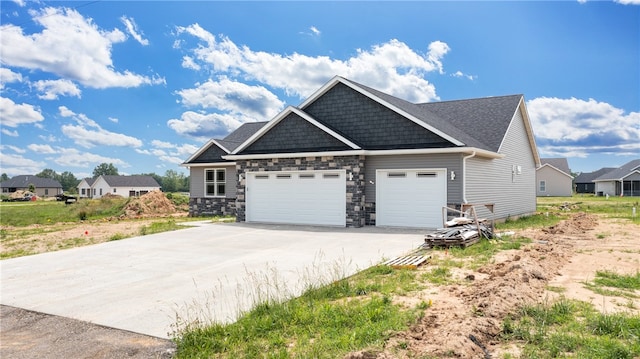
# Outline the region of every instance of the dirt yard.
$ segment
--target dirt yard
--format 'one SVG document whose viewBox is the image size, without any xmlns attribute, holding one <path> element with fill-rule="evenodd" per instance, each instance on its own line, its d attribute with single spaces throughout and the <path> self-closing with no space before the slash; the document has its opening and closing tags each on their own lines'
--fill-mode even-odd
<svg viewBox="0 0 640 359">
<path fill-rule="evenodd" d="M 387 345 L 388 350 L 381 352 L 364 351 L 350 354 L 346 358 L 411 358 L 427 355 L 434 357 L 485 358 L 489 352 L 496 359 L 508 353 L 518 357 L 518 346 L 504 344 L 496 339 L 505 316 L 523 304 L 550 301 L 559 296 L 591 302 L 597 308 L 605 312 L 624 311 L 640 314 L 640 299 L 625 299 L 618 297 L 606 297 L 585 289 L 582 283 L 593 279 L 597 270 L 612 270 L 619 273 L 634 274 L 640 270 L 640 226 L 618 219 L 609 219 L 579 213 L 551 228 L 518 231 L 516 235 L 533 239 L 532 243 L 521 249 L 500 252 L 489 264 L 474 271 L 460 270 L 454 273 L 459 284 L 429 288 L 414 296 L 420 300 L 428 298 L 433 302 L 425 317 L 407 331 L 394 336 Z M 172 356 L 174 346 L 171 342 L 58 317 L 2 306 L 0 328 L 0 358 L 15 358 L 99 357 L 108 358 L 166 358 Z M 92 227 L 72 226 L 50 237 L 64 242 L 65 236 L 77 236 L 79 232 L 89 231 L 97 238 L 106 238 L 126 230 L 137 231 L 134 227 L 145 225 L 144 220 L 119 225 L 115 223 L 97 223 Z M 438 251 L 433 256 L 446 256 L 446 252 Z M 425 271 L 430 269 L 428 264 L 417 269 Z M 564 288 L 560 294 L 549 288 Z M 405 349 L 398 351 L 400 341 Z"/>
</svg>

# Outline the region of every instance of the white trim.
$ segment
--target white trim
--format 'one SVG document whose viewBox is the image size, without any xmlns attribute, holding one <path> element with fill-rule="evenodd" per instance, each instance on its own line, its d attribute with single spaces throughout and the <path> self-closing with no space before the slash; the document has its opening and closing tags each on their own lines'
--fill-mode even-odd
<svg viewBox="0 0 640 359">
<path fill-rule="evenodd" d="M 208 149 L 212 145 L 214 144 L 228 154 L 230 153 L 230 151 L 219 143 L 216 139 L 211 139 L 190 157 L 182 164 L 180 165 L 188 165 L 190 161 L 194 160 L 196 158 Z"/>
<path fill-rule="evenodd" d="M 412 115 L 389 103 L 351 82 L 350 81 L 339 76 L 336 76 L 327 83 L 303 102 L 299 107 L 303 109 L 325 93 L 339 82 L 362 94 L 363 95 L 395 112 L 405 117 L 416 124 L 458 146 L 463 146 L 464 143 L 431 126 Z"/>
<path fill-rule="evenodd" d="M 467 174 L 466 167 L 467 159 L 472 158 L 476 156 L 476 152 L 475 151 L 470 154 L 471 155 L 465 156 L 463 157 L 462 162 L 462 199 L 464 204 L 468 203 L 466 196 L 467 190 L 466 192 Z"/>
<path fill-rule="evenodd" d="M 214 182 L 207 182 L 207 169 L 205 168 L 203 172 L 204 176 L 203 177 L 203 182 L 204 188 L 203 197 L 208 198 L 226 198 L 227 194 L 227 172 L 226 168 L 210 168 L 210 170 L 214 171 Z M 207 184 L 214 184 L 214 189 L 215 195 L 207 195 Z M 218 182 L 217 178 L 217 174 L 220 170 L 224 171 L 224 182 Z M 224 190 L 225 194 L 221 195 L 217 194 L 218 193 L 218 189 L 217 185 L 223 183 L 225 187 Z"/>
<path fill-rule="evenodd" d="M 377 150 L 362 150 L 340 151 L 310 152 L 282 153 L 251 154 L 245 155 L 239 155 L 231 154 L 222 157 L 231 160 L 246 160 L 257 159 L 280 158 L 322 157 L 323 156 L 343 156 L 364 155 L 368 156 L 385 155 L 401 155 L 424 154 L 459 153 L 474 153 L 478 156 L 494 159 L 504 158 L 505 155 L 485 150 L 469 147 L 452 147 L 448 148 L 431 148 L 409 149 Z"/>
<path fill-rule="evenodd" d="M 544 167 L 547 166 L 567 176 L 572 179 L 575 178 L 569 174 L 568 174 L 565 172 L 550 164 L 546 163 L 536 169 L 536 171 L 540 170 Z"/>
<path fill-rule="evenodd" d="M 326 133 L 353 149 L 360 149 L 360 147 L 334 131 L 328 128 L 299 109 L 292 106 L 288 106 L 275 117 L 265 125 L 234 150 L 231 154 L 235 155 L 248 147 L 257 140 L 274 127 L 281 121 L 286 118 L 289 114 L 294 113 Z"/>
<path fill-rule="evenodd" d="M 211 163 L 183 163 L 179 165 L 182 167 L 188 167 L 186 168 L 195 167 L 218 167 L 231 166 L 235 166 L 237 162 L 213 162 Z"/>
</svg>

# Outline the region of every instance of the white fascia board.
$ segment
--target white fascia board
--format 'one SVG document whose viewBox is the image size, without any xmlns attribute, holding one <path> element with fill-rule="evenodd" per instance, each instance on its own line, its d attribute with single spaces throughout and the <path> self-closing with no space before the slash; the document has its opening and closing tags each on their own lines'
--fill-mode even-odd
<svg viewBox="0 0 640 359">
<path fill-rule="evenodd" d="M 624 180 L 625 178 L 637 173 L 638 174 L 640 174 L 640 170 L 634 170 L 630 171 L 627 175 L 623 176 L 620 180 Z"/>
<path fill-rule="evenodd" d="M 304 108 L 326 93 L 329 90 L 338 82 L 344 83 L 344 79 L 339 76 L 335 76 L 326 83 L 319 89 L 312 94 L 303 102 L 297 107 Z"/>
<path fill-rule="evenodd" d="M 190 157 L 182 165 L 187 164 L 191 161 L 195 159 L 199 156 L 210 147 L 210 146 L 215 144 L 216 146 L 220 148 L 228 154 L 231 152 L 214 139 L 211 139 Z"/>
<path fill-rule="evenodd" d="M 320 129 L 355 150 L 361 149 L 360 147 L 334 131 L 325 126 L 313 118 L 308 114 L 297 108 L 293 108 L 293 112 Z"/>
<path fill-rule="evenodd" d="M 196 167 L 219 167 L 234 166 L 237 164 L 234 162 L 213 162 L 209 163 L 193 163 L 195 164 L 187 163 L 183 163 L 179 165 L 182 167 L 187 167 L 185 168 Z"/>
<path fill-rule="evenodd" d="M 502 154 L 470 147 L 453 147 L 451 148 L 405 149 L 383 150 L 363 150 L 341 151 L 311 152 L 289 153 L 277 153 L 259 154 L 237 155 L 232 154 L 222 157 L 231 160 L 246 160 L 257 159 L 280 158 L 322 157 L 325 156 L 342 156 L 363 155 L 367 156 L 398 155 L 429 154 L 458 153 L 469 154 L 475 151 L 477 156 L 494 159 L 506 157 Z"/>
<path fill-rule="evenodd" d="M 541 162 L 536 144 L 532 126 L 530 120 L 526 106 L 524 100 L 524 96 L 521 96 L 520 101 L 512 116 L 512 118 L 499 147 L 498 150 L 500 152 L 506 138 L 506 135 L 510 130 L 513 123 L 513 120 L 518 111 L 521 111 L 522 116 L 524 123 L 529 142 L 529 144 L 534 156 L 535 167 L 537 168 L 541 166 Z"/>
</svg>

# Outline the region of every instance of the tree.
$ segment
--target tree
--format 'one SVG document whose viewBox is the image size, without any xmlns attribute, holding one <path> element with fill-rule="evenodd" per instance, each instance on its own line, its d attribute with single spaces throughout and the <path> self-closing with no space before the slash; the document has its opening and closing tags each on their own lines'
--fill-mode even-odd
<svg viewBox="0 0 640 359">
<path fill-rule="evenodd" d="M 62 185 L 63 191 L 70 192 L 75 192 L 80 181 L 76 178 L 74 174 L 68 171 L 65 171 L 59 175 L 57 179 L 60 183 Z"/>
<path fill-rule="evenodd" d="M 93 171 L 93 177 L 96 178 L 102 175 L 119 175 L 118 170 L 112 163 L 106 164 L 108 163 L 102 163 L 96 167 Z"/>
<path fill-rule="evenodd" d="M 2 173 L 0 176 L 0 182 L 8 181 L 10 179 L 6 173 Z"/>
<path fill-rule="evenodd" d="M 36 174 L 35 176 L 41 178 L 47 178 L 51 179 L 58 180 L 58 174 L 52 169 L 47 169 L 49 168 L 42 170 L 41 172 Z"/>
</svg>

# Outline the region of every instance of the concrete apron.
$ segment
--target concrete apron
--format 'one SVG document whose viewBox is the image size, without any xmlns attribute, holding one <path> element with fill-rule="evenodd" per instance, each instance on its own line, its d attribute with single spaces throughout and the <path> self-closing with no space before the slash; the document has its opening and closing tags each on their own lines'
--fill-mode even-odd
<svg viewBox="0 0 640 359">
<path fill-rule="evenodd" d="M 200 224 L 196 227 L 76 248 L 0 261 L 0 304 L 67 317 L 162 338 L 170 338 L 176 327 L 195 320 L 207 322 L 230 322 L 263 300 L 299 295 L 310 286 L 343 278 L 380 262 L 406 253 L 418 247 L 423 241 L 422 231 L 382 229 L 371 227 L 356 229 L 269 225 L 225 224 Z"/>
</svg>

